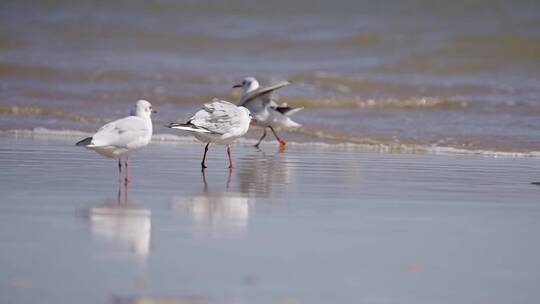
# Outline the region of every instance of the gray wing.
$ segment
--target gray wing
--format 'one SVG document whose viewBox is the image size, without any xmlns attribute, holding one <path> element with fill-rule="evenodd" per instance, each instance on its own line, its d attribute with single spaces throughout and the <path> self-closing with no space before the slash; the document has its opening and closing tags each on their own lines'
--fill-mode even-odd
<svg viewBox="0 0 540 304">
<path fill-rule="evenodd" d="M 138 140 L 142 137 L 147 136 L 150 131 L 143 119 L 135 116 L 130 116 L 109 123 L 100 128 L 94 136 L 93 134 L 91 145 L 94 146 L 113 146 L 124 147 L 133 142 Z"/>
<path fill-rule="evenodd" d="M 273 85 L 265 87 L 261 87 L 245 95 L 242 99 L 240 103 L 241 106 L 245 106 L 249 108 L 248 103 L 256 102 L 260 102 L 264 105 L 271 101 L 271 96 L 273 91 L 291 84 L 293 82 L 287 81 L 283 81 Z"/>
<path fill-rule="evenodd" d="M 202 128 L 216 134 L 224 134 L 229 132 L 232 128 L 236 128 L 241 122 L 240 116 L 242 115 L 241 110 L 235 105 L 229 102 L 222 100 L 214 99 L 213 102 L 205 104 L 202 109 L 195 113 L 188 123 L 192 124 L 198 128 Z"/>
</svg>

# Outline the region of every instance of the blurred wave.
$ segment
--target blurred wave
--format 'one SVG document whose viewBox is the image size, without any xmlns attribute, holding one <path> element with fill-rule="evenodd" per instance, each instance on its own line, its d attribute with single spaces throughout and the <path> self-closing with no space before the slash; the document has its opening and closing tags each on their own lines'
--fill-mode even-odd
<svg viewBox="0 0 540 304">
<path fill-rule="evenodd" d="M 405 57 L 397 62 L 381 65 L 373 70 L 399 72 L 432 73 L 453 74 L 459 75 L 505 69 L 523 63 L 539 62 L 540 58 L 540 35 L 516 33 L 502 33 L 500 34 L 479 34 L 457 35 L 449 38 L 442 46 L 429 50 L 419 52 Z M 526 70 L 536 70 L 538 65 L 522 67 Z"/>
<path fill-rule="evenodd" d="M 67 120 L 81 122 L 104 122 L 107 120 L 94 116 L 77 114 L 68 112 L 61 110 L 56 110 L 41 106 L 37 105 L 0 105 L 0 115 L 9 116 L 32 116 L 51 117 L 55 117 Z"/>
<path fill-rule="evenodd" d="M 412 97 L 404 99 L 392 98 L 382 98 L 366 99 L 358 97 L 332 97 L 299 97 L 287 98 L 288 102 L 295 105 L 314 108 L 348 108 L 352 107 L 357 108 L 369 108 L 385 110 L 385 109 L 394 110 L 398 109 L 419 111 L 445 109 L 464 109 L 471 105 L 465 101 L 450 100 L 433 97 Z"/>
<path fill-rule="evenodd" d="M 0 62 L 0 77 L 17 77 L 32 78 L 47 77 L 66 78 L 77 81 L 103 81 L 124 80 L 129 79 L 130 75 L 126 72 L 118 70 L 106 69 L 91 70 L 75 69 L 74 68 L 64 69 L 46 66 Z"/>
<path fill-rule="evenodd" d="M 52 130 L 95 130 L 100 124 L 124 115 L 135 99 L 149 99 L 159 111 L 155 121 L 156 126 L 184 117 L 215 97 L 237 102 L 240 92 L 230 87 L 248 75 L 257 77 L 263 85 L 287 79 L 295 83 L 278 91 L 279 101 L 306 108 L 294 118 L 306 127 L 286 135 L 298 142 L 350 143 L 384 147 L 443 146 L 459 149 L 510 152 L 537 151 L 540 133 L 540 25 L 538 1 L 460 1 L 454 2 L 413 0 L 382 2 L 343 0 L 332 4 L 325 1 L 282 1 L 264 2 L 236 0 L 231 2 L 209 1 L 77 1 L 49 1 L 31 2 L 7 0 L 0 2 L 0 130 L 32 130 L 42 127 Z"/>
<path fill-rule="evenodd" d="M 405 141 L 390 137 L 378 136 L 359 136 L 322 128 L 316 129 L 302 128 L 292 133 L 300 136 L 288 141 L 288 145 L 293 147 L 340 150 L 354 152 L 399 153 L 419 153 L 478 155 L 497 157 L 540 157 L 540 149 L 527 149 L 520 147 L 510 147 L 505 144 L 497 146 L 488 141 L 469 142 L 450 138 L 443 138 L 432 140 L 409 140 Z M 76 139 L 91 135 L 92 133 L 75 130 L 56 130 L 40 127 L 32 129 L 20 129 L 0 130 L 0 136 L 28 137 L 39 138 L 71 138 Z M 153 134 L 152 143 L 181 143 L 190 144 L 197 141 L 191 136 L 166 133 Z M 236 141 L 236 144 L 252 146 L 259 140 L 255 138 L 241 138 Z M 262 146 L 269 145 L 274 145 L 274 142 L 263 142 Z"/>
</svg>

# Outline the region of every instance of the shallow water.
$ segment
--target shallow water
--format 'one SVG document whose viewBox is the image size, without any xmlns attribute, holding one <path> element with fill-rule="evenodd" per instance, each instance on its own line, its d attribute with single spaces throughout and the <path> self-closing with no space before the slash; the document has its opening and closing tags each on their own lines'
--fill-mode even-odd
<svg viewBox="0 0 540 304">
<path fill-rule="evenodd" d="M 213 97 L 218 97 L 236 101 L 240 95 L 230 87 L 246 76 L 256 76 L 265 84 L 287 79 L 293 80 L 295 84 L 280 91 L 281 101 L 307 108 L 295 118 L 306 127 L 287 136 L 293 140 L 314 142 L 368 142 L 377 145 L 402 145 L 507 152 L 523 152 L 540 151 L 540 22 L 538 1 L 461 1 L 453 2 L 408 0 L 397 3 L 385 1 L 338 1 L 330 5 L 323 1 L 274 1 L 267 3 L 256 1 L 209 2 L 177 1 L 120 1 L 88 4 L 84 1 L 1 1 L 0 13 L 0 130 L 42 128 L 92 131 L 104 121 L 126 114 L 133 101 L 140 98 L 150 99 L 160 111 L 159 124 L 182 117 Z"/>
<path fill-rule="evenodd" d="M 539 298 L 540 269 L 537 233 L 540 228 L 539 187 L 530 183 L 539 181 L 540 164 L 537 159 L 424 154 L 356 153 L 313 146 L 291 145 L 285 153 L 278 153 L 275 145 L 263 145 L 263 152 L 241 144 L 233 147 L 235 168 L 228 174 L 224 147 L 211 147 L 206 173 L 202 175 L 199 166 L 203 146 L 199 144 L 152 144 L 132 157 L 130 164 L 131 183 L 128 188 L 116 184 L 116 163 L 73 145 L 76 140 L 0 137 L 0 303 L 135 303 L 150 299 L 185 303 L 530 303 Z"/>
</svg>

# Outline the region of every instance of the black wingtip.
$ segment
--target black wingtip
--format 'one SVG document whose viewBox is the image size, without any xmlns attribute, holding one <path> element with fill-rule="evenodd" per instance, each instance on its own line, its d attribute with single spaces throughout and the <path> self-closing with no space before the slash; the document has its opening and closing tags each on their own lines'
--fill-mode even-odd
<svg viewBox="0 0 540 304">
<path fill-rule="evenodd" d="M 292 108 L 288 107 L 278 107 L 274 109 L 282 114 L 284 114 L 292 110 Z"/>
<path fill-rule="evenodd" d="M 190 122 L 184 123 L 182 123 L 172 122 L 165 126 L 171 128 L 175 127 L 184 126 L 192 126 L 191 121 Z"/>
<path fill-rule="evenodd" d="M 172 127 L 179 126 L 183 125 L 183 123 L 175 122 L 171 122 L 166 125 L 165 126 L 170 128 Z"/>
<path fill-rule="evenodd" d="M 91 144 L 91 142 L 93 138 L 92 137 L 88 137 L 80 141 L 75 144 L 77 146 L 86 146 L 90 144 Z"/>
</svg>

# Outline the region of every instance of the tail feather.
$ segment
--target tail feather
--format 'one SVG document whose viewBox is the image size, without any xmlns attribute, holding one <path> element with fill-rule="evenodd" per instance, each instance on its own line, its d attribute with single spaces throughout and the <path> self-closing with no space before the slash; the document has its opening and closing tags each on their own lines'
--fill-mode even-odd
<svg viewBox="0 0 540 304">
<path fill-rule="evenodd" d="M 176 129 L 194 132 L 203 133 L 212 133 L 208 130 L 203 128 L 200 128 L 190 123 L 170 123 L 170 124 L 166 126 L 173 129 Z"/>
<path fill-rule="evenodd" d="M 87 146 L 91 145 L 92 139 L 94 138 L 90 137 L 88 137 L 76 143 L 76 146 Z"/>
<path fill-rule="evenodd" d="M 287 116 L 290 116 L 304 109 L 304 107 L 292 108 L 293 107 L 284 106 L 280 106 L 274 109 L 277 109 L 275 110 Z"/>
<path fill-rule="evenodd" d="M 302 125 L 290 119 L 289 118 L 285 124 L 287 128 L 298 128 L 302 126 Z"/>
</svg>

